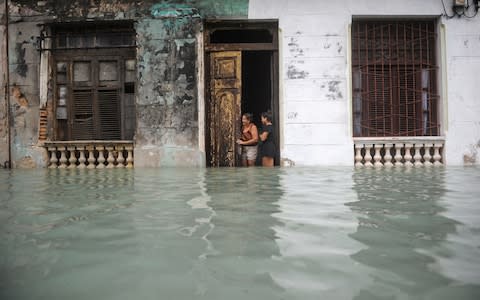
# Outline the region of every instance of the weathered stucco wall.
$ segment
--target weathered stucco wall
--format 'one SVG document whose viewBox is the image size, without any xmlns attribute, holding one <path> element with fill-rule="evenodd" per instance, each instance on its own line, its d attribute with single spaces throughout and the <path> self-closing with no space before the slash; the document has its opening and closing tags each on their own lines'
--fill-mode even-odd
<svg viewBox="0 0 480 300">
<path fill-rule="evenodd" d="M 11 142 L 12 168 L 45 167 L 48 160 L 45 149 L 38 143 L 40 104 L 40 55 L 37 42 L 44 23 L 55 21 L 65 21 L 87 19 L 109 19 L 133 17 L 135 10 L 135 4 L 126 4 L 127 1 L 95 1 L 98 5 L 85 1 L 9 1 L 9 53 L 11 118 L 12 119 Z"/>
<path fill-rule="evenodd" d="M 117 0 L 112 1 L 94 0 L 47 1 L 18 0 L 10 2 L 9 51 L 10 97 L 12 117 L 12 158 L 14 167 L 43 167 L 46 162 L 45 152 L 38 144 L 40 82 L 39 77 L 40 53 L 35 49 L 42 23 L 56 21 L 134 19 L 138 38 L 137 64 L 138 75 L 136 95 L 137 119 L 135 162 L 138 166 L 203 166 L 205 156 L 199 145 L 199 129 L 198 69 L 198 38 L 202 29 L 202 18 L 229 18 L 278 19 L 280 27 L 281 113 L 281 155 L 299 165 L 353 165 L 353 145 L 351 128 L 350 73 L 348 58 L 349 38 L 348 28 L 353 16 L 438 16 L 443 13 L 442 2 L 435 0 L 421 1 L 341 0 L 334 2 L 307 0 L 241 0 L 139 1 Z M 445 29 L 445 60 L 440 59 L 439 79 L 445 70 L 446 76 L 438 89 L 442 96 L 441 129 L 446 138 L 445 157 L 448 165 L 478 164 L 480 160 L 480 107 L 476 98 L 476 76 L 480 67 L 480 31 L 480 14 L 473 18 L 439 18 Z M 5 75 L 0 78 L 0 161 L 2 165 L 8 158 L 5 95 L 4 97 Z M 5 36 L 4 0 L 0 4 L 0 39 Z M 0 47 L 0 73 L 5 74 L 5 42 Z"/>
<path fill-rule="evenodd" d="M 6 25 L 5 4 L 5 0 L 1 0 L 0 3 L 0 57 L 1 60 L 0 63 L 0 168 L 5 167 L 8 160 L 8 138 L 7 115 L 7 110 L 5 94 L 6 74 L 7 65 L 6 54 L 6 30 L 5 32 Z"/>
<path fill-rule="evenodd" d="M 195 3 L 158 3 L 150 6 L 150 14 L 141 19 L 136 26 L 138 47 L 137 58 L 138 69 L 137 126 L 135 145 L 135 166 L 205 166 L 205 153 L 200 149 L 199 140 L 198 99 L 197 56 L 198 34 L 202 29 L 202 18 L 217 16 L 246 16 L 247 7 L 245 1 L 199 1 Z"/>
<path fill-rule="evenodd" d="M 270 18 L 278 18 L 281 33 L 280 40 L 281 87 L 282 149 L 282 157 L 293 160 L 297 165 L 353 165 L 353 150 L 350 90 L 349 84 L 351 71 L 348 62 L 349 35 L 348 28 L 353 16 L 375 16 L 398 17 L 421 16 L 439 17 L 444 12 L 442 2 L 437 0 L 419 1 L 350 0 L 328 1 L 305 0 L 301 1 L 289 0 L 250 0 L 249 5 L 249 18 L 255 19 Z M 448 97 L 448 114 L 441 113 L 441 129 L 446 137 L 446 145 L 444 152 L 447 164 L 452 165 L 459 165 L 465 162 L 479 163 L 480 148 L 480 105 L 476 98 L 475 86 L 478 81 L 476 74 L 480 68 L 480 13 L 472 19 L 463 18 L 439 18 L 446 28 L 446 64 L 439 59 L 440 69 L 438 73 L 439 79 L 445 67 L 448 80 L 440 83 L 439 93 L 444 87 L 448 88 L 447 94 L 441 94 L 442 100 Z M 451 15 L 451 10 L 446 2 L 447 13 Z"/>
<path fill-rule="evenodd" d="M 36 48 L 36 43 L 41 31 L 41 24 L 48 22 L 61 22 L 130 19 L 136 21 L 135 26 L 137 33 L 137 76 L 136 103 L 137 123 L 135 139 L 135 166 L 203 166 L 205 156 L 199 146 L 197 79 L 197 37 L 202 28 L 202 18 L 247 18 L 248 1 L 193 0 L 189 1 L 131 1 L 121 0 L 107 1 L 99 0 L 35 1 L 19 0 L 11 1 L 9 6 L 10 20 L 9 30 L 10 34 L 9 56 L 12 121 L 12 153 L 13 167 L 44 167 L 47 161 L 46 152 L 38 143 L 40 78 L 39 73 L 40 53 Z M 1 109 L 0 115 L 0 142 L 6 131 L 5 109 Z M 5 141 L 2 145 L 0 159 L 4 160 L 8 149 Z M 5 57 L 4 51 L 0 57 Z"/>
<path fill-rule="evenodd" d="M 286 0 L 274 1 L 250 0 L 249 18 L 278 18 L 280 30 L 280 60 L 281 130 L 282 143 L 281 150 L 282 158 L 291 160 L 297 165 L 352 165 L 352 153 L 353 145 L 349 128 L 347 56 L 347 27 L 350 17 L 346 4 L 321 1 L 290 1 Z"/>
<path fill-rule="evenodd" d="M 145 18 L 139 21 L 136 27 L 138 44 L 137 61 L 138 72 L 137 119 L 135 162 L 136 166 L 147 166 L 202 165 L 202 155 L 198 147 L 198 136 L 196 70 L 196 44 L 195 35 L 201 28 L 201 19 L 196 10 L 188 8 L 176 9 L 166 7 L 152 6 L 151 18 Z"/>
<path fill-rule="evenodd" d="M 24 168 L 33 167 L 40 167 L 45 165 L 45 161 L 43 156 L 44 152 L 41 147 L 37 147 L 38 137 L 39 111 L 39 96 L 38 67 L 40 63 L 38 52 L 36 49 L 36 39 L 40 33 L 39 21 L 36 18 L 29 15 L 25 16 L 21 16 L 19 7 L 11 4 L 9 4 L 9 13 L 10 19 L 8 30 L 9 60 L 10 107 L 11 119 L 11 151 L 12 167 Z"/>
</svg>

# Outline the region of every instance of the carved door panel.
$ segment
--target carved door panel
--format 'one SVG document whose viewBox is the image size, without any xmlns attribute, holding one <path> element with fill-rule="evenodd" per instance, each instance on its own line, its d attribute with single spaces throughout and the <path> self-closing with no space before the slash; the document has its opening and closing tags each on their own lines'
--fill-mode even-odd
<svg viewBox="0 0 480 300">
<path fill-rule="evenodd" d="M 210 139 L 209 155 L 210 159 L 210 163 L 211 167 L 228 166 L 232 167 L 238 165 L 236 140 L 239 136 L 240 131 L 241 109 L 241 51 L 223 51 L 210 53 L 210 94 L 208 114 L 208 127 Z"/>
</svg>

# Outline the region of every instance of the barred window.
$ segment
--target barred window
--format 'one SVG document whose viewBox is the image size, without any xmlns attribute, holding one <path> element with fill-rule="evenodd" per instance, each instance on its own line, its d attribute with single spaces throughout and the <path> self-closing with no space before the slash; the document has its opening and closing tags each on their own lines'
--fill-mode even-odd
<svg viewBox="0 0 480 300">
<path fill-rule="evenodd" d="M 135 119 L 134 94 L 135 78 L 135 44 L 133 27 L 131 23 L 110 25 L 104 24 L 68 25 L 58 25 L 52 29 L 53 52 L 53 65 L 55 89 L 56 140 L 128 140 L 133 139 Z"/>
<path fill-rule="evenodd" d="M 372 21 L 359 20 L 352 23 L 352 58 L 353 132 L 355 137 L 419 136 L 434 136 L 439 135 L 438 112 L 437 72 L 438 68 L 436 60 L 436 25 L 435 20 L 418 21 Z"/>
</svg>

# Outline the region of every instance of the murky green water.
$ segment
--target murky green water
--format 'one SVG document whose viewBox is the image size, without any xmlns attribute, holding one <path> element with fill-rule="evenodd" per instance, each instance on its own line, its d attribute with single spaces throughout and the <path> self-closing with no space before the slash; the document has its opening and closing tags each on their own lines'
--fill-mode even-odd
<svg viewBox="0 0 480 300">
<path fill-rule="evenodd" d="M 0 171 L 0 299 L 322 299 L 480 299 L 480 168 L 453 168 L 397 170 L 369 170 L 306 168 L 274 169 L 250 168 L 239 169 L 34 170 Z"/>
</svg>

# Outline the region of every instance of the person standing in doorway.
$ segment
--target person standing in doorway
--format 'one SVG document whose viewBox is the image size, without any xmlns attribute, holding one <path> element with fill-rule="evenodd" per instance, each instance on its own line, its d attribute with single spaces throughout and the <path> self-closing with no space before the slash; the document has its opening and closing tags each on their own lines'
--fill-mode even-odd
<svg viewBox="0 0 480 300">
<path fill-rule="evenodd" d="M 258 134 L 258 130 L 256 126 L 252 121 L 252 114 L 248 113 L 242 114 L 242 134 L 241 139 L 237 139 L 237 144 L 242 145 L 242 162 L 243 166 L 254 166 L 257 156 L 257 146 L 259 138 Z"/>
<path fill-rule="evenodd" d="M 262 166 L 267 167 L 274 167 L 274 159 L 276 151 L 274 140 L 274 130 L 272 122 L 272 114 L 269 112 L 265 112 L 261 114 L 261 121 L 263 125 L 261 132 L 259 136 L 261 141 L 262 141 L 261 152 Z"/>
</svg>

